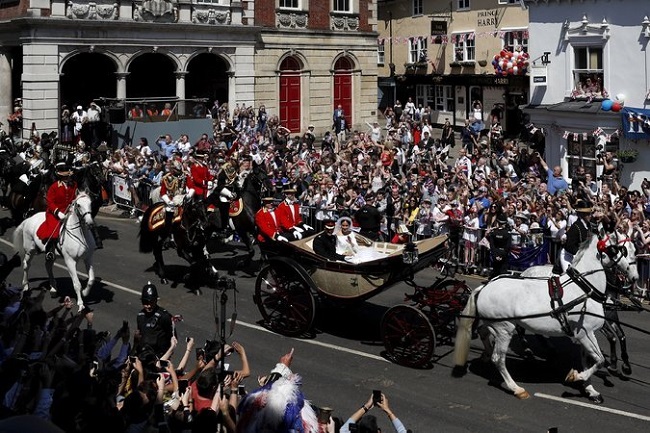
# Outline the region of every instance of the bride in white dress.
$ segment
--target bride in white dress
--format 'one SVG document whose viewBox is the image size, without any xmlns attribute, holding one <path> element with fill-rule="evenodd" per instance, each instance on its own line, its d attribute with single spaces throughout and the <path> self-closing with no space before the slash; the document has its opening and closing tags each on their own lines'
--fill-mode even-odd
<svg viewBox="0 0 650 433">
<path fill-rule="evenodd" d="M 336 243 L 336 253 L 347 257 L 356 255 L 359 251 L 359 247 L 355 235 L 352 231 L 352 220 L 348 217 L 340 217 L 336 224 L 337 228 L 335 232 L 337 240 Z"/>
</svg>

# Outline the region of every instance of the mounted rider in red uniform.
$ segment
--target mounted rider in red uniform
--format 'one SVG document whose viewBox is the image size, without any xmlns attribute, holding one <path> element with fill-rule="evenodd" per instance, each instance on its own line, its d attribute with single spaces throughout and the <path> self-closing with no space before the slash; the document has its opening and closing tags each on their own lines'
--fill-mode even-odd
<svg viewBox="0 0 650 433">
<path fill-rule="evenodd" d="M 203 151 L 198 151 L 194 154 L 195 158 L 195 163 L 190 168 L 190 176 L 188 179 L 188 188 L 194 189 L 195 193 L 194 197 L 199 200 L 204 200 L 207 196 L 209 188 L 209 182 L 213 181 L 214 177 L 210 172 L 209 168 L 206 163 L 208 157 L 208 153 Z"/>
</svg>

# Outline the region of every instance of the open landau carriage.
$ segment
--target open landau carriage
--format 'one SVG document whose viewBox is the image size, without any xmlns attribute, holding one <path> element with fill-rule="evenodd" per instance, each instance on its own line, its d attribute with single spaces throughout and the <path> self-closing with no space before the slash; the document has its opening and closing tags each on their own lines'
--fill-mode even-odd
<svg viewBox="0 0 650 433">
<path fill-rule="evenodd" d="M 256 282 L 254 299 L 263 318 L 265 326 L 275 332 L 289 336 L 301 336 L 311 330 L 315 319 L 317 306 L 325 301 L 338 306 L 350 305 L 367 299 L 400 282 L 405 282 L 416 290 L 413 295 L 406 295 L 406 304 L 394 306 L 384 314 L 381 324 L 381 333 L 388 358 L 400 364 L 419 368 L 430 363 L 434 355 L 437 334 L 453 335 L 457 315 L 465 305 L 470 292 L 464 281 L 447 278 L 454 274 L 438 277 L 431 286 L 419 287 L 412 281 L 415 273 L 435 263 L 448 254 L 447 235 L 416 241 L 411 244 L 394 244 L 383 242 L 374 242 L 356 233 L 361 255 L 366 259 L 356 263 L 328 260 L 313 251 L 313 241 L 316 235 L 293 242 L 267 242 L 260 245 L 267 262 L 259 273 Z"/>
</svg>

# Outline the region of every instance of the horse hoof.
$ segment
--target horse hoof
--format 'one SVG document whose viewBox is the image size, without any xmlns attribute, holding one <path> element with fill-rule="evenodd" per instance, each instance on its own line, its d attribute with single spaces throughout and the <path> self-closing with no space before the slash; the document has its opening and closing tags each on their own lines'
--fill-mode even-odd
<svg viewBox="0 0 650 433">
<path fill-rule="evenodd" d="M 569 383 L 578 381 L 577 372 L 575 369 L 571 369 L 569 373 L 567 375 L 564 381 Z"/>
<path fill-rule="evenodd" d="M 164 278 L 161 278 L 160 280 L 161 284 L 168 285 L 166 284 L 170 284 L 169 283 L 168 279 Z"/>
<path fill-rule="evenodd" d="M 595 404 L 600 404 L 604 403 L 604 397 L 603 399 L 602 395 L 599 394 L 597 395 L 588 397 L 591 402 Z"/>
<path fill-rule="evenodd" d="M 193 291 L 194 295 L 199 296 L 200 296 L 204 293 L 202 293 L 201 289 L 197 289 Z"/>
<path fill-rule="evenodd" d="M 623 374 L 628 375 L 628 376 L 632 374 L 632 370 L 630 364 L 624 363 L 622 367 L 622 370 Z"/>
<path fill-rule="evenodd" d="M 452 372 L 452 376 L 458 378 L 463 377 L 467 372 L 467 366 L 463 366 L 457 365 L 453 367 Z"/>
<path fill-rule="evenodd" d="M 82 296 L 83 297 L 87 297 L 89 295 L 90 291 L 90 290 L 91 289 L 87 288 L 85 289 L 81 292 Z"/>
<path fill-rule="evenodd" d="M 521 390 L 521 391 L 514 393 L 515 397 L 521 400 L 524 400 L 530 398 L 530 394 L 525 390 Z"/>
<path fill-rule="evenodd" d="M 618 375 L 618 369 L 616 366 L 616 365 L 611 364 L 606 367 L 608 372 L 612 375 Z"/>
<path fill-rule="evenodd" d="M 51 298 L 57 298 L 58 296 L 58 292 L 56 288 L 50 288 L 50 294 Z"/>
</svg>

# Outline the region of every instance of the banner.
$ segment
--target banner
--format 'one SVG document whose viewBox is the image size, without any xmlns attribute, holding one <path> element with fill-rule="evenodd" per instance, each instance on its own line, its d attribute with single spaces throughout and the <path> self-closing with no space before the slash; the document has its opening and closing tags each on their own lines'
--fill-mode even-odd
<svg viewBox="0 0 650 433">
<path fill-rule="evenodd" d="M 636 140 L 639 139 L 650 139 L 650 109 L 632 108 L 624 107 L 622 111 L 621 110 L 624 135 L 627 138 Z"/>
</svg>

